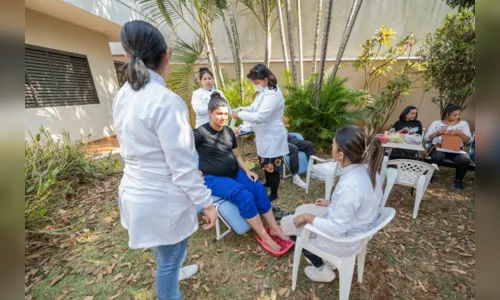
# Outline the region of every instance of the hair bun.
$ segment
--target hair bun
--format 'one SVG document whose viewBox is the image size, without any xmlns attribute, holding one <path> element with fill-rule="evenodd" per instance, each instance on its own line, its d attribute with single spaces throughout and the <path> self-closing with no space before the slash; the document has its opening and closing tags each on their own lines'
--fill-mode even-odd
<svg viewBox="0 0 500 300">
<path fill-rule="evenodd" d="M 207 67 L 200 67 L 199 70 L 199 72 L 210 71 Z"/>
</svg>

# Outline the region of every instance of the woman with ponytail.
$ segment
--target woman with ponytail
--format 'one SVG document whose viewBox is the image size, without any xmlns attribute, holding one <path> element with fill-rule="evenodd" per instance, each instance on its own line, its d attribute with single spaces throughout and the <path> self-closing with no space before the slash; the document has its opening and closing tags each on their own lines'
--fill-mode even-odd
<svg viewBox="0 0 500 300">
<path fill-rule="evenodd" d="M 342 174 L 331 197 L 331 202 L 324 199 L 317 199 L 314 204 L 307 204 L 299 206 L 293 216 L 287 216 L 282 219 L 281 226 L 285 234 L 293 238 L 300 235 L 305 224 L 310 224 L 332 237 L 352 237 L 369 231 L 375 223 L 378 213 L 378 209 L 383 196 L 380 177 L 377 172 L 382 161 L 383 151 L 379 140 L 373 136 L 366 135 L 363 130 L 355 126 L 344 126 L 337 131 L 332 144 L 332 156 L 343 168 Z M 312 265 L 305 268 L 305 273 L 310 280 L 321 282 L 332 282 L 336 277 L 330 266 L 326 265 L 321 258 L 305 250 L 302 253 L 308 258 Z M 358 250 L 361 242 L 345 243 L 334 243 L 319 236 L 310 240 L 312 244 L 321 249 L 342 257 L 350 256 Z"/>
<path fill-rule="evenodd" d="M 117 93 L 113 105 L 113 118 L 120 147 L 125 166 L 119 189 L 119 201 L 121 224 L 128 231 L 130 248 L 152 248 L 157 262 L 155 278 L 156 282 L 157 298 L 162 300 L 181 299 L 178 281 L 193 275 L 198 269 L 196 265 L 180 268 L 186 256 L 189 236 L 197 230 L 198 224 L 196 204 L 203 207 L 207 224 L 202 227 L 207 230 L 215 224 L 216 214 L 210 192 L 198 172 L 193 135 L 189 122 L 189 112 L 181 98 L 166 88 L 165 78 L 168 72 L 169 57 L 165 40 L 159 30 L 145 21 L 132 21 L 126 23 L 121 30 L 121 41 L 128 60 L 126 67 L 128 80 Z"/>
<path fill-rule="evenodd" d="M 212 93 L 217 92 L 222 99 L 227 99 L 221 91 L 216 89 L 215 86 L 213 73 L 206 67 L 201 67 L 199 70 L 199 80 L 201 84 L 201 88 L 198 89 L 193 92 L 191 103 L 196 116 L 196 123 L 195 128 L 197 128 L 204 124 L 208 123 L 210 120 L 209 112 L 208 108 L 208 104 L 211 98 Z M 228 103 L 229 114 L 231 112 L 231 108 Z"/>
</svg>

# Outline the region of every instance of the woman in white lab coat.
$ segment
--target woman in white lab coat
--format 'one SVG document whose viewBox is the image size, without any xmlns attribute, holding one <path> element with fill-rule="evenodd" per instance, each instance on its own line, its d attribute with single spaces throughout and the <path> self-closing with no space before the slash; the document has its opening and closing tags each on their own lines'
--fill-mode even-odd
<svg viewBox="0 0 500 300">
<path fill-rule="evenodd" d="M 180 269 L 186 255 L 188 238 L 198 227 L 196 205 L 201 205 L 204 209 L 206 223 L 204 229 L 213 227 L 216 217 L 216 213 L 211 196 L 198 172 L 197 163 L 194 157 L 195 152 L 193 134 L 189 124 L 188 110 L 181 98 L 167 88 L 165 82 L 169 61 L 166 42 L 158 29 L 143 21 L 132 21 L 126 23 L 121 30 L 121 41 L 128 60 L 126 67 L 128 82 L 118 91 L 113 104 L 113 118 L 125 166 L 119 189 L 119 200 L 121 223 L 124 228 L 128 230 L 130 248 L 153 248 L 157 263 L 156 274 L 157 299 L 182 299 L 178 284 L 179 279 L 191 276 L 197 271 L 197 266 L 193 265 Z"/>
<path fill-rule="evenodd" d="M 198 89 L 193 92 L 192 97 L 191 104 L 195 113 L 196 117 L 196 123 L 195 128 L 197 128 L 204 124 L 209 122 L 210 118 L 208 110 L 208 102 L 210 101 L 212 93 L 217 92 L 219 93 L 222 99 L 226 99 L 222 91 L 216 89 L 213 74 L 207 67 L 203 67 L 199 69 L 199 77 L 198 77 L 202 87 Z M 228 103 L 229 112 L 231 112 L 231 108 Z"/>
<path fill-rule="evenodd" d="M 289 153 L 287 137 L 287 130 L 283 122 L 283 118 L 285 103 L 283 95 L 277 84 L 277 80 L 273 73 L 263 64 L 256 64 L 247 75 L 247 78 L 252 81 L 258 93 L 252 106 L 233 110 L 232 118 L 239 118 L 244 121 L 252 123 L 256 139 L 257 152 L 261 166 L 265 172 L 271 191 L 269 198 L 272 201 L 278 198 L 278 189 L 280 181 L 280 173 L 283 169 L 283 156 Z"/>
<path fill-rule="evenodd" d="M 331 237 L 344 237 L 355 236 L 369 231 L 375 223 L 378 213 L 378 209 L 382 199 L 382 191 L 380 177 L 377 171 L 381 163 L 383 154 L 380 142 L 376 137 L 366 136 L 362 129 L 355 126 L 344 126 L 336 132 L 332 145 L 332 156 L 342 167 L 342 174 L 331 197 L 331 202 L 324 199 L 319 199 L 313 204 L 306 204 L 298 207 L 294 215 L 285 217 L 280 221 L 284 233 L 292 237 L 300 236 L 304 225 L 309 223 Z M 312 281 L 327 282 L 333 281 L 335 277 L 333 270 L 319 257 L 305 250 L 304 255 L 308 258 L 312 265 L 305 268 L 305 273 Z M 310 240 L 312 244 L 321 249 L 342 257 L 349 256 L 355 253 L 360 248 L 360 242 L 346 243 L 334 243 L 318 236 Z"/>
</svg>

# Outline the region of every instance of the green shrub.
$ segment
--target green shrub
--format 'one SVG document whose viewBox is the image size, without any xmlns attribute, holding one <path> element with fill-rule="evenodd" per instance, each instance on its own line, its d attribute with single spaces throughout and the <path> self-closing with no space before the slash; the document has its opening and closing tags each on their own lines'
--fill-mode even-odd
<svg viewBox="0 0 500 300">
<path fill-rule="evenodd" d="M 305 139 L 312 141 L 316 149 L 324 151 L 329 151 L 336 130 L 345 125 L 352 124 L 360 119 L 361 115 L 356 111 L 351 111 L 350 109 L 357 106 L 361 106 L 366 100 L 367 94 L 361 91 L 349 88 L 345 86 L 346 78 L 341 79 L 337 76 L 331 84 L 328 79 L 324 80 L 320 106 L 316 108 L 317 75 L 313 73 L 304 86 L 300 87 L 294 87 L 289 85 L 285 87 L 286 111 L 289 127 L 289 132 L 298 132 L 302 134 Z M 328 74 L 327 77 L 332 76 Z"/>
<path fill-rule="evenodd" d="M 57 203 L 71 193 L 76 184 L 97 182 L 104 177 L 115 172 L 117 168 L 117 162 L 109 155 L 101 159 L 97 159 L 97 153 L 92 154 L 87 151 L 87 144 L 82 141 L 71 141 L 68 132 L 63 131 L 60 139 L 53 138 L 50 133 L 43 128 L 34 136 L 30 133 L 31 139 L 25 142 L 25 231 L 35 231 L 45 224 L 50 204 Z"/>
<path fill-rule="evenodd" d="M 248 106 L 252 103 L 255 98 L 256 92 L 252 84 L 250 84 L 247 80 L 243 80 L 242 84 L 243 88 L 243 99 L 241 99 L 239 92 L 239 85 L 237 80 L 233 79 L 229 79 L 229 77 L 227 74 L 225 82 L 226 88 L 221 90 L 229 102 L 231 108 L 235 108 L 244 106 Z M 240 124 L 242 120 L 237 120 L 236 125 Z M 229 120 L 231 122 L 231 116 Z"/>
</svg>

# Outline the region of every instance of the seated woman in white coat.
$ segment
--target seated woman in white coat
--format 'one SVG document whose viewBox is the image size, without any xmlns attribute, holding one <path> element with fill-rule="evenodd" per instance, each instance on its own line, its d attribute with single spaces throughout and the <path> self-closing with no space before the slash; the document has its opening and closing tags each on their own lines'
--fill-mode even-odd
<svg viewBox="0 0 500 300">
<path fill-rule="evenodd" d="M 203 67 L 199 69 L 199 79 L 202 87 L 194 91 L 192 97 L 191 104 L 195 113 L 196 117 L 196 123 L 195 128 L 197 128 L 204 124 L 209 122 L 210 120 L 208 109 L 208 103 L 211 97 L 211 94 L 215 92 L 219 93 L 221 97 L 225 99 L 225 97 L 222 91 L 216 89 L 215 86 L 214 77 L 211 71 L 207 67 Z M 231 112 L 231 108 L 228 102 L 229 112 Z"/>
<path fill-rule="evenodd" d="M 346 237 L 355 236 L 367 232 L 374 226 L 378 213 L 378 209 L 382 199 L 382 191 L 380 177 L 377 172 L 382 160 L 382 148 L 379 140 L 372 136 L 366 136 L 362 129 L 355 126 L 345 126 L 337 131 L 332 146 L 332 157 L 343 166 L 342 174 L 331 197 L 332 201 L 321 199 L 316 200 L 315 204 L 307 204 L 299 206 L 294 215 L 284 217 L 280 223 L 284 233 L 292 237 L 300 236 L 304 225 L 311 224 L 323 232 L 333 237 Z M 319 257 L 305 250 L 302 253 L 308 258 L 312 265 L 305 268 L 305 274 L 311 280 L 321 282 L 329 282 L 335 280 L 335 275 L 332 269 Z M 312 244 L 321 249 L 342 257 L 351 256 L 361 247 L 360 242 L 346 243 L 334 243 L 318 236 L 310 240 Z"/>
</svg>

